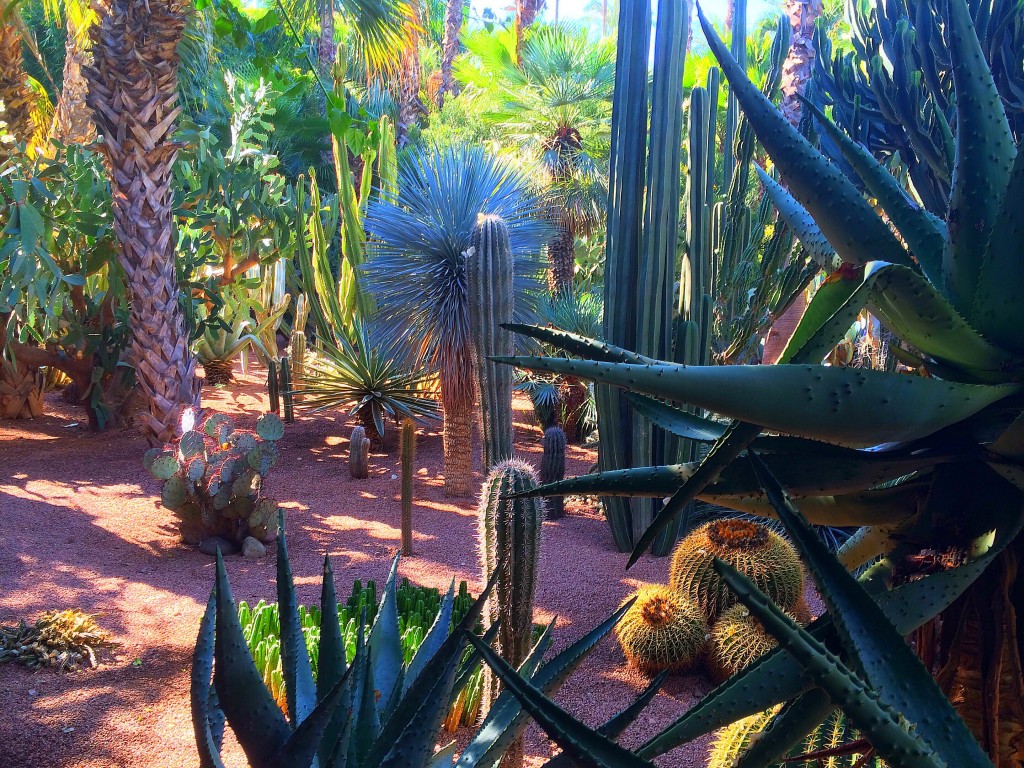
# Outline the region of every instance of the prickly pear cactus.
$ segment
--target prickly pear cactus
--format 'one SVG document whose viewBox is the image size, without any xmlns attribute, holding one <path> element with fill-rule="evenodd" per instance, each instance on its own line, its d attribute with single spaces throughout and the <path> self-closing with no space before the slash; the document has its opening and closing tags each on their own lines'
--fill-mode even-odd
<svg viewBox="0 0 1024 768">
<path fill-rule="evenodd" d="M 369 472 L 369 459 L 370 441 L 366 436 L 366 432 L 363 426 L 357 426 L 353 428 L 350 440 L 349 453 L 349 468 L 351 476 L 356 479 L 367 479 Z"/>
<path fill-rule="evenodd" d="M 552 426 L 545 430 L 543 441 L 543 454 L 540 469 L 539 478 L 541 483 L 545 484 L 562 480 L 565 475 L 566 434 L 559 426 Z M 547 500 L 547 511 L 549 519 L 558 519 L 565 516 L 564 497 L 552 497 Z"/>
<path fill-rule="evenodd" d="M 713 565 L 716 556 L 727 562 L 749 578 L 777 604 L 785 610 L 793 609 L 804 594 L 804 571 L 796 551 L 788 541 L 758 523 L 735 519 L 725 519 L 711 522 L 693 531 L 677 545 L 670 568 L 670 583 L 682 596 L 696 602 L 708 621 L 712 621 L 725 609 L 736 603 L 736 599 L 719 577 Z"/>
<path fill-rule="evenodd" d="M 514 267 L 507 226 L 500 217 L 481 215 L 473 232 L 472 245 L 467 254 L 466 263 L 471 334 L 476 351 L 476 368 L 483 419 L 483 464 L 486 471 L 513 454 L 512 398 L 512 371 L 510 367 L 492 362 L 491 357 L 513 355 L 514 345 L 512 333 L 501 326 L 513 321 L 513 279 Z"/>
<path fill-rule="evenodd" d="M 178 517 L 181 536 L 186 543 L 195 544 L 210 536 L 220 536 L 239 543 L 251 535 L 266 543 L 276 539 L 276 502 L 262 496 L 263 480 L 278 461 L 279 453 L 276 443 L 284 434 L 281 419 L 274 414 L 266 414 L 257 421 L 255 431 L 237 430 L 231 418 L 222 414 L 213 414 L 196 430 L 192 411 L 187 411 L 183 418 L 183 433 L 177 444 L 151 449 L 144 454 L 143 465 L 156 478 L 162 481 L 161 502 Z"/>
<path fill-rule="evenodd" d="M 629 663 L 645 674 L 654 674 L 666 669 L 680 671 L 689 669 L 694 665 L 707 638 L 708 628 L 698 607 L 683 598 L 669 586 L 653 585 L 640 588 L 635 596 L 636 600 L 616 626 L 615 634 Z"/>
<path fill-rule="evenodd" d="M 708 664 L 716 680 L 723 680 L 746 667 L 762 655 L 776 646 L 777 642 L 750 613 L 744 605 L 736 604 L 725 610 L 712 625 L 707 654 Z M 802 598 L 788 614 L 800 625 L 808 624 L 811 617 L 806 602 Z"/>
<path fill-rule="evenodd" d="M 508 498 L 513 494 L 534 488 L 537 484 L 537 477 L 532 465 L 517 459 L 509 459 L 496 465 L 483 485 L 479 509 L 479 536 L 483 574 L 487 579 L 502 563 L 497 582 L 484 610 L 485 629 L 501 620 L 494 647 L 513 667 L 518 667 L 529 654 L 532 638 L 534 593 L 536 585 L 542 523 L 544 512 L 541 498 Z M 500 681 L 486 670 L 482 709 L 486 712 L 498 693 Z"/>
<path fill-rule="evenodd" d="M 411 419 L 407 418 L 402 422 L 400 440 L 401 470 L 401 525 L 402 553 L 406 556 L 413 555 L 412 526 L 413 474 L 416 444 L 415 425 Z"/>
</svg>

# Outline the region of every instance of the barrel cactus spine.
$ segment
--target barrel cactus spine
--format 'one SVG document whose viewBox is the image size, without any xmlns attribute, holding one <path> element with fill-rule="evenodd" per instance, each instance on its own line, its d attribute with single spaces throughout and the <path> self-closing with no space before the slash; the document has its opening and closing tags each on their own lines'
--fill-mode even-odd
<svg viewBox="0 0 1024 768">
<path fill-rule="evenodd" d="M 494 646 L 500 655 L 514 667 L 518 667 L 525 659 L 531 649 L 533 621 L 533 605 L 537 579 L 541 529 L 544 515 L 543 502 L 538 498 L 509 498 L 514 494 L 529 490 L 537 486 L 537 476 L 532 466 L 522 460 L 510 459 L 496 465 L 483 484 L 479 509 L 479 542 L 483 576 L 488 579 L 493 572 L 498 571 L 497 581 L 484 612 L 485 629 L 500 621 Z M 487 712 L 499 692 L 499 679 L 486 667 L 481 710 Z M 515 763 L 523 748 L 520 741 L 507 752 L 507 765 Z"/>
<path fill-rule="evenodd" d="M 352 431 L 349 448 L 349 468 L 351 476 L 356 479 L 364 479 L 368 477 L 369 471 L 369 457 L 370 441 L 366 436 L 365 429 L 361 426 L 355 426 Z"/>
<path fill-rule="evenodd" d="M 804 594 L 805 574 L 798 555 L 789 541 L 760 524 L 740 519 L 723 519 L 711 522 L 694 530 L 677 545 L 670 568 L 670 584 L 683 596 L 699 605 L 707 621 L 712 621 L 725 609 L 736 603 L 736 599 L 722 581 L 714 567 L 715 557 L 727 562 L 749 578 L 784 610 L 793 610 Z"/>
<path fill-rule="evenodd" d="M 401 475 L 401 528 L 402 554 L 406 556 L 413 556 L 412 519 L 413 477 L 413 468 L 416 447 L 415 436 L 415 424 L 411 419 L 407 418 L 402 421 L 400 441 Z"/>
<path fill-rule="evenodd" d="M 559 426 L 552 426 L 545 430 L 543 440 L 543 454 L 540 468 L 539 479 L 542 484 L 552 483 L 564 479 L 565 475 L 565 456 L 567 439 L 564 432 Z M 564 497 L 552 497 L 547 501 L 548 519 L 558 519 L 565 516 Z"/>
<path fill-rule="evenodd" d="M 514 354 L 513 334 L 501 326 L 513 321 L 513 282 L 514 266 L 507 225 L 499 216 L 481 215 L 473 232 L 471 248 L 466 252 L 466 263 L 471 333 L 476 353 L 476 369 L 483 419 L 483 463 L 485 472 L 513 455 L 512 397 L 512 369 L 495 363 L 490 358 Z"/>
<path fill-rule="evenodd" d="M 615 633 L 628 662 L 644 674 L 654 674 L 664 670 L 684 671 L 692 668 L 699 658 L 708 634 L 708 627 L 698 607 L 683 598 L 671 587 L 664 585 L 648 585 L 640 588 L 635 596 L 635 601 L 616 626 Z"/>
</svg>

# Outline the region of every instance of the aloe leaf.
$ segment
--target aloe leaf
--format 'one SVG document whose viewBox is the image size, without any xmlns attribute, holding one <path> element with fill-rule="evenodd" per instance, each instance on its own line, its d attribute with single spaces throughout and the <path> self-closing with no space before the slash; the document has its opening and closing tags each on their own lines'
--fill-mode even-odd
<svg viewBox="0 0 1024 768">
<path fill-rule="evenodd" d="M 980 331 L 999 345 L 1018 354 L 1024 354 L 1024 342 L 1021 338 L 1020 329 L 1024 324 L 1024 298 L 1015 287 L 1024 284 L 1024 261 L 1021 257 L 1021 248 L 1024 241 L 1024 149 L 1018 148 L 1013 170 L 1003 196 L 1000 211 L 992 230 L 979 278 L 973 320 Z"/>
<path fill-rule="evenodd" d="M 333 689 L 345 676 L 348 670 L 345 645 L 341 632 L 337 606 L 337 599 L 332 568 L 329 557 L 325 556 L 323 566 L 321 597 L 320 637 L 317 666 L 317 702 L 323 701 Z M 325 732 L 319 754 L 321 768 L 330 768 L 329 760 L 342 736 L 347 718 L 351 717 L 350 707 L 341 707 L 335 711 L 334 716 Z"/>
<path fill-rule="evenodd" d="M 660 428 L 677 436 L 701 442 L 715 442 L 723 436 L 727 428 L 728 424 L 701 417 L 647 396 L 626 392 L 624 397 L 636 411 Z"/>
<path fill-rule="evenodd" d="M 988 759 L 927 670 L 872 597 L 828 550 L 787 497 L 781 486 L 757 455 L 751 452 L 748 457 L 779 517 L 805 561 L 822 597 L 828 606 L 844 646 L 880 702 L 918 725 L 918 737 L 947 765 L 980 766 L 989 765 Z M 881 753 L 884 747 L 871 741 Z"/>
<path fill-rule="evenodd" d="M 469 682 L 476 670 L 480 658 L 475 653 L 471 653 L 463 661 L 455 682 L 452 695 L 453 700 L 457 697 Z M 485 643 L 492 644 L 501 625 L 500 616 L 486 631 L 482 637 Z"/>
<path fill-rule="evenodd" d="M 787 703 L 781 711 L 774 717 L 769 725 L 736 761 L 735 768 L 760 768 L 777 764 L 783 758 L 832 713 L 835 708 L 830 696 L 820 688 L 813 688 Z"/>
<path fill-rule="evenodd" d="M 948 426 L 959 423 L 999 400 L 1021 391 L 1020 384 L 973 385 L 860 369 L 799 365 L 684 366 L 666 363 L 645 366 L 552 358 L 511 357 L 500 361 L 521 367 L 571 375 L 697 406 L 743 422 L 762 425 L 765 429 L 856 447 L 865 447 L 887 442 L 906 442 L 926 437 Z"/>
<path fill-rule="evenodd" d="M 655 360 L 607 343 L 550 327 L 511 323 L 501 325 L 507 330 L 545 342 L 576 355 L 589 359 L 595 359 L 610 362 L 621 362 L 641 364 Z"/>
<path fill-rule="evenodd" d="M 437 615 L 430 629 L 425 636 L 406 670 L 402 688 L 403 695 L 405 694 L 433 656 L 438 652 L 449 633 L 454 604 L 455 584 L 453 578 L 447 593 L 442 602 Z"/>
<path fill-rule="evenodd" d="M 388 711 L 393 702 L 393 697 L 400 691 L 403 662 L 404 662 L 399 625 L 396 593 L 397 587 L 397 574 L 399 557 L 396 556 L 386 582 L 374 622 L 369 633 L 367 642 L 371 663 L 373 667 L 373 679 L 379 693 L 378 711 L 382 714 Z"/>
<path fill-rule="evenodd" d="M 899 527 L 887 525 L 877 526 L 861 526 L 843 545 L 836 554 L 840 562 L 848 571 L 853 571 L 865 563 L 883 555 L 890 553 L 896 546 L 897 542 L 893 537 L 893 532 Z"/>
<path fill-rule="evenodd" d="M 356 718 L 353 725 L 352 754 L 353 764 L 361 766 L 367 764 L 367 758 L 377 744 L 381 730 L 380 713 L 378 707 L 378 689 L 375 684 L 373 659 L 368 641 L 361 649 L 362 660 L 360 664 L 354 665 L 362 677 L 361 685 L 357 689 L 357 697 L 355 701 Z"/>
<path fill-rule="evenodd" d="M 439 750 L 433 756 L 428 764 L 430 768 L 449 768 L 453 764 L 455 755 L 457 751 L 458 742 L 453 740 Z"/>
<path fill-rule="evenodd" d="M 299 615 L 297 601 L 287 548 L 283 512 L 279 515 L 278 532 L 277 585 L 277 593 L 279 610 L 281 659 L 287 706 L 292 728 L 296 728 L 313 710 L 317 703 L 317 692 Z"/>
<path fill-rule="evenodd" d="M 831 272 L 839 268 L 842 261 L 811 215 L 787 190 L 758 165 L 753 164 L 766 193 L 785 224 L 791 229 L 812 259 L 821 267 Z"/>
<path fill-rule="evenodd" d="M 815 682 L 835 700 L 841 702 L 844 711 L 892 768 L 947 768 L 951 765 L 980 766 L 991 765 L 986 762 L 948 763 L 922 740 L 926 734 L 916 734 L 908 729 L 901 715 L 884 701 L 874 689 L 846 666 L 842 661 L 809 633 L 800 627 L 748 579 L 727 563 L 716 558 L 715 569 L 739 600 L 788 653 L 801 663 Z"/>
<path fill-rule="evenodd" d="M 856 320 L 861 310 L 861 304 L 851 301 L 863 284 L 859 277 L 852 279 L 843 271 L 837 271 L 817 289 L 786 346 L 781 359 L 791 362 L 798 353 L 802 358 L 797 362 L 819 363 L 838 342 Z M 820 345 L 810 343 L 817 339 L 821 340 Z"/>
<path fill-rule="evenodd" d="M 1001 192 L 1007 189 L 1016 153 L 1016 148 L 1003 104 L 977 35 L 966 0 L 947 0 L 947 31 L 950 62 L 956 99 L 956 154 L 949 205 L 949 232 L 943 259 L 943 270 L 951 302 L 971 321 L 981 307 L 975 305 L 984 258 L 1002 203 Z M 998 295 L 1001 299 L 1011 287 L 1005 286 Z"/>
<path fill-rule="evenodd" d="M 212 590 L 201 622 L 192 662 L 190 697 L 193 724 L 200 761 L 200 768 L 224 768 L 220 756 L 220 742 L 211 726 L 211 717 L 223 720 L 223 713 L 218 716 L 211 711 L 211 697 L 216 698 L 211 684 L 214 658 L 216 611 L 216 594 Z M 219 730 L 223 733 L 222 723 Z"/>
<path fill-rule="evenodd" d="M 813 102 L 801 97 L 804 107 L 810 110 L 828 134 L 836 143 L 845 158 L 864 182 L 871 195 L 877 199 L 889 218 L 906 241 L 911 251 L 929 280 L 935 285 L 942 286 L 942 255 L 946 234 L 946 224 L 932 213 L 912 201 L 892 174 L 873 157 L 870 152 L 840 129 Z"/>
<path fill-rule="evenodd" d="M 292 734 L 289 724 L 265 685 L 262 676 L 252 660 L 240 625 L 222 557 L 218 551 L 217 564 L 214 684 L 221 707 L 252 767 L 257 768 L 271 768 L 270 759 Z"/>
<path fill-rule="evenodd" d="M 801 498 L 801 505 L 809 522 L 814 525 L 825 525 L 841 527 L 859 527 L 865 525 L 894 525 L 902 523 L 913 515 L 915 507 L 907 507 L 908 503 L 916 503 L 920 496 L 921 490 L 914 484 L 902 484 L 894 488 L 886 488 L 833 496 L 810 496 Z M 756 496 L 719 495 L 701 494 L 701 499 L 739 512 L 772 519 L 778 518 L 774 509 L 762 493 Z"/>
<path fill-rule="evenodd" d="M 548 735 L 554 741 L 582 768 L 652 768 L 652 764 L 581 723 L 547 697 L 529 682 L 520 677 L 513 668 L 494 651 L 472 635 L 469 640 L 481 654 L 486 662 L 501 679 L 506 689 L 513 693 L 525 709 Z"/>
<path fill-rule="evenodd" d="M 879 260 L 913 266 L 908 255 L 884 222 L 880 219 L 855 186 L 802 136 L 748 78 L 707 20 L 698 3 L 698 16 L 710 47 L 755 134 L 789 185 L 792 195 L 806 208 L 843 261 L 857 265 Z"/>
<path fill-rule="evenodd" d="M 342 701 L 348 684 L 348 675 L 352 674 L 350 668 L 341 679 L 316 706 L 310 714 L 303 719 L 274 759 L 278 768 L 294 768 L 310 766 L 324 742 L 325 736 L 338 707 Z"/>
</svg>

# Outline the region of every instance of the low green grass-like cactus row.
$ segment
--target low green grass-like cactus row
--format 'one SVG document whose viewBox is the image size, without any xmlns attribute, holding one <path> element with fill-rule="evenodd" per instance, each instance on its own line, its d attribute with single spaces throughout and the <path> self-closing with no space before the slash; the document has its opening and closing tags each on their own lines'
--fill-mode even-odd
<svg viewBox="0 0 1024 768">
<path fill-rule="evenodd" d="M 276 442 L 284 435 L 283 423 L 275 414 L 266 414 L 258 420 L 254 431 L 236 429 L 232 418 L 222 414 L 214 414 L 207 418 L 200 429 L 195 429 L 194 416 L 189 410 L 184 416 L 183 433 L 177 445 L 151 449 L 144 454 L 143 465 L 156 478 L 162 481 L 161 499 L 163 504 L 177 515 L 182 538 L 186 543 L 195 544 L 208 537 L 219 536 L 239 543 L 249 535 L 268 543 L 275 538 L 278 504 L 262 495 L 263 480 L 280 458 Z"/>
</svg>

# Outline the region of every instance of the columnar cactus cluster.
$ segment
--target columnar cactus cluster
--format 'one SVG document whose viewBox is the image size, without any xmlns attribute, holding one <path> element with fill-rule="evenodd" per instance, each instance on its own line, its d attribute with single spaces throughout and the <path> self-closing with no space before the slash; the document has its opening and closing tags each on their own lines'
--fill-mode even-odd
<svg viewBox="0 0 1024 768">
<path fill-rule="evenodd" d="M 411 419 L 407 418 L 402 422 L 400 440 L 401 478 L 401 525 L 402 555 L 409 556 L 413 555 L 412 528 L 413 473 L 416 445 L 415 424 Z"/>
<path fill-rule="evenodd" d="M 545 484 L 563 480 L 565 475 L 565 456 L 567 439 L 563 430 L 557 426 L 551 426 L 545 430 L 543 440 L 543 452 L 539 475 L 540 483 Z M 547 503 L 548 519 L 558 519 L 565 516 L 564 497 L 551 497 Z"/>
<path fill-rule="evenodd" d="M 208 417 L 199 430 L 195 428 L 193 412 L 185 411 L 182 437 L 176 446 L 172 444 L 148 450 L 143 457 L 144 467 L 156 478 L 163 481 L 161 502 L 178 516 L 181 536 L 186 543 L 196 544 L 208 537 L 219 536 L 234 542 L 241 542 L 250 535 L 264 542 L 272 541 L 276 535 L 277 502 L 262 496 L 263 480 L 280 457 L 276 443 L 284 434 L 283 424 L 275 414 L 266 414 L 257 421 L 255 431 L 238 430 L 230 417 L 219 413 Z"/>
<path fill-rule="evenodd" d="M 492 362 L 491 358 L 500 355 L 511 355 L 514 351 L 513 335 L 501 325 L 511 323 L 513 319 L 513 283 L 514 265 L 507 226 L 499 216 L 481 215 L 473 232 L 472 245 L 467 254 L 466 263 L 471 331 L 476 353 L 476 369 L 483 419 L 483 461 L 485 472 L 513 454 L 512 397 L 512 369 Z"/>
</svg>

